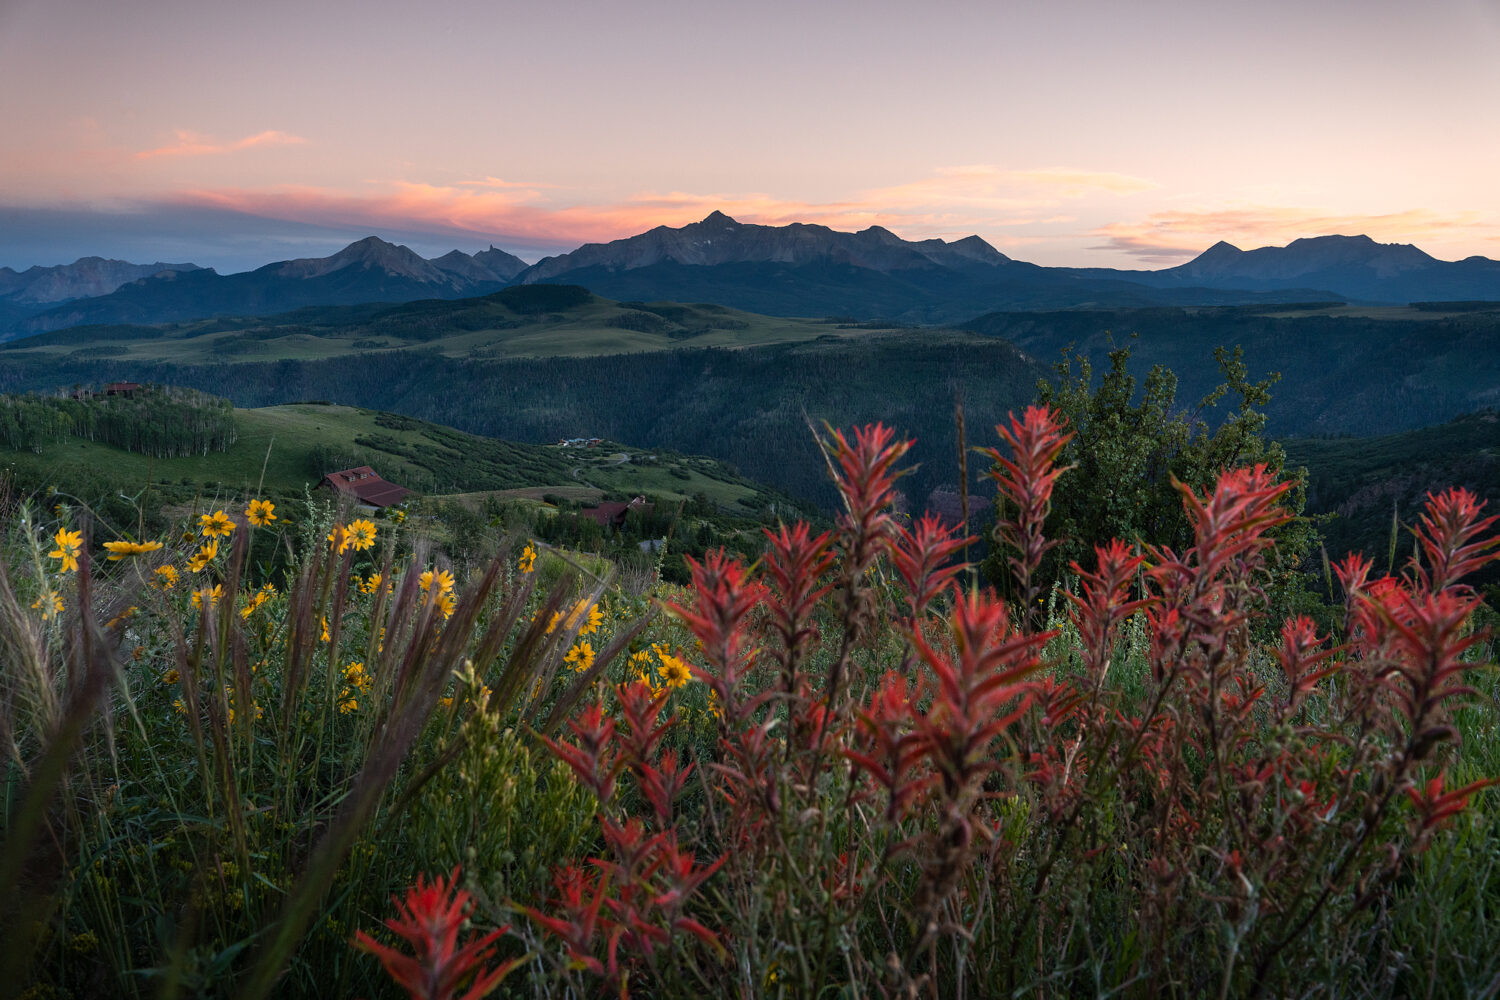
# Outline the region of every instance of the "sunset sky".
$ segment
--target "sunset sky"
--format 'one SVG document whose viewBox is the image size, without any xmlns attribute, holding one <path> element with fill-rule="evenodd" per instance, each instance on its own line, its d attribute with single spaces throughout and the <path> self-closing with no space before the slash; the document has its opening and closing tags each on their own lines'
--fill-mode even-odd
<svg viewBox="0 0 1500 1000">
<path fill-rule="evenodd" d="M 190 261 L 230 272 L 293 256 L 322 256 L 365 234 L 406 243 L 425 255 L 497 245 L 529 259 L 723 211 L 746 223 L 816 222 L 851 231 L 878 223 L 909 239 L 979 235 L 1010 256 L 1049 265 L 1159 267 L 1180 263 L 1222 238 L 1246 249 L 1324 233 L 1366 233 L 1381 241 L 1414 243 L 1445 260 L 1500 251 L 1500 0 L 1308 0 L 1237 3 L 1090 0 L 938 2 L 671 2 L 270 0 L 234 5 L 196 0 L 0 0 L 0 265 L 59 264 L 90 253 L 139 261 Z"/>
</svg>

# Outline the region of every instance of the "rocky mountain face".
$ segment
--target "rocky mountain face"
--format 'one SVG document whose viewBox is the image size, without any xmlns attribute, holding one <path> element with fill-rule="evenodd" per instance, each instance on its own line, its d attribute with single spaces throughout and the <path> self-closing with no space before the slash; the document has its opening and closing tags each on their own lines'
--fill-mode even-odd
<svg viewBox="0 0 1500 1000">
<path fill-rule="evenodd" d="M 587 244 L 570 253 L 544 259 L 521 274 L 520 283 L 548 282 L 575 271 L 592 268 L 623 271 L 664 264 L 708 267 L 735 263 L 767 263 L 797 266 L 818 263 L 842 265 L 885 273 L 946 267 L 999 266 L 1011 261 L 975 235 L 952 244 L 936 239 L 910 243 L 878 225 L 856 233 L 839 232 L 825 226 L 796 223 L 780 227 L 740 223 L 717 210 L 699 222 L 676 228 L 660 226 L 641 234 L 604 244 Z"/>
<path fill-rule="evenodd" d="M 108 294 L 129 282 L 165 271 L 185 272 L 199 269 L 197 265 L 189 263 L 165 263 L 137 264 L 94 256 L 80 258 L 72 264 L 52 266 L 32 266 L 21 272 L 6 267 L 0 268 L 0 297 L 19 304 L 45 304 Z"/>
</svg>

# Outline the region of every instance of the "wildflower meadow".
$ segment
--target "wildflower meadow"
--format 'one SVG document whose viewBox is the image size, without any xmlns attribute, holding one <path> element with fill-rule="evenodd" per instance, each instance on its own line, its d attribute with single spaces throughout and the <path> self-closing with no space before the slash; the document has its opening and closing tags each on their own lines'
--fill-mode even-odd
<svg viewBox="0 0 1500 1000">
<path fill-rule="evenodd" d="M 1070 431 L 1057 411 L 1037 405 L 998 428 L 991 478 L 1006 504 L 992 541 L 1010 576 L 997 594 L 968 565 L 980 544 L 934 516 L 900 517 L 892 503 L 909 445 L 881 424 L 828 433 L 823 443 L 844 510 L 827 530 L 796 522 L 766 530 L 756 560 L 715 551 L 689 563 L 690 584 L 625 588 L 600 565 L 523 535 L 486 538 L 487 558 L 456 569 L 417 518 L 227 495 L 172 513 L 170 531 L 147 536 L 62 499 L 16 501 L 0 542 L 0 736 L 6 755 L 0 989 L 28 997 L 837 997 L 1494 995 L 1500 984 L 1500 832 L 1491 788 L 1500 778 L 1493 612 L 1464 580 L 1500 555 L 1499 520 L 1462 488 L 1434 494 L 1415 527 L 1416 557 L 1384 573 L 1360 553 L 1330 559 L 1327 614 L 1272 619 L 1271 562 L 1290 484 L 1261 465 L 1225 469 L 1208 490 L 1178 489 L 1193 535 L 1180 550 L 1134 538 L 1101 543 L 1056 586 L 1041 585 L 1051 499 Z"/>
</svg>

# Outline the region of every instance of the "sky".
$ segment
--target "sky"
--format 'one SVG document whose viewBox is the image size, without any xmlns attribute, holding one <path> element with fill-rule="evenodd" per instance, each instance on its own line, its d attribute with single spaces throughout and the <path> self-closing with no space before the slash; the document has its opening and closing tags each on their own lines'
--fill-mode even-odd
<svg viewBox="0 0 1500 1000">
<path fill-rule="evenodd" d="M 1500 252 L 1500 0 L 1263 0 L 1254 4 L 1164 0 L 830 1 L 613 0 L 268 0 L 239 4 L 181 0 L 0 0 L 0 266 L 56 265 L 87 255 L 214 266 L 226 274 L 288 257 L 325 255 L 372 233 L 430 255 L 497 246 L 529 260 L 664 225 L 680 226 L 720 209 L 743 223 L 820 223 L 848 231 L 879 224 L 908 239 L 982 237 L 1009 256 L 1048 265 L 1156 268 L 1182 263 L 1222 238 L 1245 249 L 1335 232 L 1417 245 L 1443 260 Z"/>
</svg>

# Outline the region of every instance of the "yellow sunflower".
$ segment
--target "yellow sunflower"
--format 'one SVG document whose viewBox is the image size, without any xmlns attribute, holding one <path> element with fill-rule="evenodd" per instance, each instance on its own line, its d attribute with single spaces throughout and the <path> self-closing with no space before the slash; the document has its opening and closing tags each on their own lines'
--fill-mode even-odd
<svg viewBox="0 0 1500 1000">
<path fill-rule="evenodd" d="M 31 608 L 40 610 L 44 621 L 59 615 L 64 609 L 64 604 L 60 595 L 56 591 L 48 589 L 43 591 L 36 601 L 31 604 Z"/>
<path fill-rule="evenodd" d="M 580 641 L 565 655 L 564 662 L 571 664 L 574 670 L 578 672 L 585 672 L 593 666 L 595 653 L 590 643 Z"/>
<path fill-rule="evenodd" d="M 250 502 L 245 514 L 247 521 L 252 525 L 258 527 L 265 527 L 272 521 L 277 519 L 274 513 L 274 503 L 261 499 L 255 499 Z"/>
<path fill-rule="evenodd" d="M 48 553 L 49 557 L 59 559 L 61 563 L 60 572 L 64 573 L 78 569 L 77 557 L 82 543 L 82 536 L 81 531 L 70 531 L 65 528 L 59 528 L 54 538 L 57 548 Z"/>
<path fill-rule="evenodd" d="M 373 547 L 376 535 L 376 526 L 369 519 L 359 519 L 350 523 L 345 531 L 348 542 L 356 551 L 363 551 Z"/>
<path fill-rule="evenodd" d="M 204 587 L 194 591 L 192 595 L 192 604 L 195 609 L 201 608 L 204 598 L 208 599 L 210 609 L 216 606 L 222 595 L 222 585 L 216 584 L 211 588 Z"/>
<path fill-rule="evenodd" d="M 109 553 L 108 560 L 117 561 L 128 557 L 156 551 L 162 548 L 162 543 L 157 541 L 135 542 L 122 540 L 105 542 L 103 546 Z"/>
<path fill-rule="evenodd" d="M 658 672 L 664 684 L 669 688 L 677 689 L 686 685 L 691 678 L 691 671 L 687 664 L 681 659 L 675 656 L 664 655 Z"/>
<path fill-rule="evenodd" d="M 187 565 L 189 570 L 195 573 L 200 572 L 209 565 L 218 554 L 218 538 L 212 538 L 201 547 L 188 561 Z"/>
<path fill-rule="evenodd" d="M 221 509 L 210 514 L 200 515 L 200 532 L 205 537 L 215 539 L 229 536 L 234 530 L 235 524 Z"/>
</svg>

